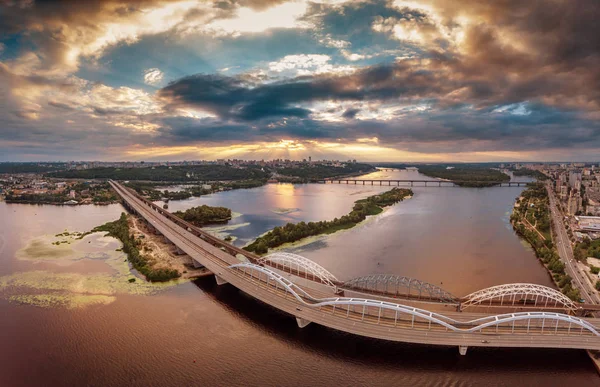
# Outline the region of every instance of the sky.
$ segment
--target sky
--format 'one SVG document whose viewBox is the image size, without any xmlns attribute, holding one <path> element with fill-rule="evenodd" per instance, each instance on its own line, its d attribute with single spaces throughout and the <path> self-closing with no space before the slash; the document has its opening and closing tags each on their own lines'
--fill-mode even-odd
<svg viewBox="0 0 600 387">
<path fill-rule="evenodd" d="M 80 1 L 0 0 L 0 161 L 132 160 L 269 159 L 354 159 L 367 161 L 437 162 L 526 161 L 600 161 L 600 0 L 434 0 L 412 1 L 390 0 L 235 0 L 171 1 L 141 0 L 133 2 L 92 0 Z"/>
</svg>

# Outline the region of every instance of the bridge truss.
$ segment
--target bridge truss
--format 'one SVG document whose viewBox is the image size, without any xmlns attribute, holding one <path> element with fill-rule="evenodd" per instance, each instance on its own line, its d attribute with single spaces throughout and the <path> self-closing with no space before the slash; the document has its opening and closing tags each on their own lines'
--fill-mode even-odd
<svg viewBox="0 0 600 387">
<path fill-rule="evenodd" d="M 409 298 L 415 298 L 421 300 L 425 300 L 438 301 L 450 303 L 458 303 L 457 298 L 443 289 L 435 285 L 419 280 L 402 276 L 382 274 L 371 275 L 355 278 L 345 282 L 342 287 L 352 290 L 398 297 L 403 296 Z"/>
<path fill-rule="evenodd" d="M 567 335 L 579 335 L 586 334 L 598 337 L 600 334 L 593 325 L 582 319 L 562 313 L 546 312 L 522 312 L 487 316 L 467 321 L 460 321 L 444 315 L 419 308 L 388 302 L 370 299 L 341 297 L 325 298 L 315 298 L 298 286 L 279 274 L 266 267 L 250 263 L 241 263 L 229 266 L 239 271 L 241 275 L 248 277 L 256 283 L 284 298 L 293 297 L 305 307 L 330 313 L 343 318 L 379 325 L 424 330 L 452 331 L 462 333 L 544 334 Z"/>
<path fill-rule="evenodd" d="M 495 286 L 480 290 L 470 294 L 465 297 L 461 305 L 461 310 L 471 306 L 499 304 L 502 306 L 527 305 L 535 307 L 561 307 L 570 311 L 574 311 L 578 308 L 575 303 L 563 294 L 556 290 L 542 285 L 523 283 L 514 283 Z"/>
<path fill-rule="evenodd" d="M 266 256 L 260 259 L 259 263 L 274 267 L 296 275 L 300 277 L 309 278 L 313 280 L 317 280 L 335 289 L 336 285 L 339 281 L 334 275 L 324 268 L 316 263 L 306 258 L 296 254 L 283 252 L 278 252 Z"/>
</svg>

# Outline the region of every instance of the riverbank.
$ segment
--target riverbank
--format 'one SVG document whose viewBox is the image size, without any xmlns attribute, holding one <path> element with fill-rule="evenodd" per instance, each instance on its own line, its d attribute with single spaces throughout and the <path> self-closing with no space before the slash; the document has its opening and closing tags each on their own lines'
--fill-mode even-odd
<svg viewBox="0 0 600 387">
<path fill-rule="evenodd" d="M 352 211 L 348 214 L 330 221 L 288 223 L 282 227 L 276 227 L 272 230 L 262 235 L 250 244 L 244 247 L 245 250 L 253 252 L 260 255 L 267 253 L 270 248 L 278 247 L 287 243 L 293 243 L 308 237 L 334 233 L 338 231 L 351 228 L 363 221 L 369 216 L 380 214 L 383 210 L 383 208 L 399 202 L 408 197 L 413 195 L 412 189 L 394 188 L 392 190 L 360 200 L 355 201 Z"/>
<path fill-rule="evenodd" d="M 211 273 L 195 271 L 193 263 L 189 258 L 185 261 L 177 256 L 177 250 L 168 245 L 166 241 L 160 241 L 158 236 L 153 234 L 140 222 L 132 215 L 122 213 L 119 219 L 94 228 L 92 232 L 106 231 L 108 235 L 118 239 L 123 243 L 122 251 L 126 253 L 128 259 L 134 268 L 150 282 L 163 282 L 182 277 L 189 278 Z"/>
<path fill-rule="evenodd" d="M 580 291 L 572 286 L 572 278 L 565 272 L 565 268 L 554 245 L 550 224 L 550 217 L 549 200 L 545 187 L 543 183 L 533 183 L 516 200 L 510 220 L 514 230 L 521 237 L 532 247 L 536 256 L 547 270 L 554 283 L 566 296 L 575 301 L 580 299 Z"/>
</svg>

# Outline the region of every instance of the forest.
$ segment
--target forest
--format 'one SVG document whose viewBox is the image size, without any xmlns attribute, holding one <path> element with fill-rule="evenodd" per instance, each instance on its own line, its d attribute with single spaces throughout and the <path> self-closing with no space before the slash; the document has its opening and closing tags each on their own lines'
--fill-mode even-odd
<svg viewBox="0 0 600 387">
<path fill-rule="evenodd" d="M 510 177 L 506 174 L 494 169 L 477 165 L 418 165 L 419 172 L 427 176 L 455 181 L 457 185 L 467 187 L 489 187 L 501 182 L 505 182 L 510 181 Z"/>
<path fill-rule="evenodd" d="M 231 219 L 232 215 L 230 208 L 220 207 L 213 207 L 205 205 L 198 206 L 188 209 L 185 212 L 179 211 L 172 213 L 182 219 L 195 225 L 196 226 L 201 227 L 209 224 L 224 223 Z"/>
</svg>

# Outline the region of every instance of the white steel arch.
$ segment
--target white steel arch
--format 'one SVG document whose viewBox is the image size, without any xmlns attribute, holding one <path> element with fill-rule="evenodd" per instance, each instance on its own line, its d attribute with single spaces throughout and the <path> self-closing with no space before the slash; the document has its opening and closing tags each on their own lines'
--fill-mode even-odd
<svg viewBox="0 0 600 387">
<path fill-rule="evenodd" d="M 513 305 L 552 306 L 557 306 L 559 305 L 568 310 L 576 310 L 577 306 L 574 302 L 563 294 L 556 290 L 545 286 L 535 284 L 523 283 L 514 283 L 495 286 L 480 290 L 470 294 L 465 297 L 461 307 L 465 307 L 479 305 L 488 302 L 490 303 L 499 301 L 501 305 Z"/>
<path fill-rule="evenodd" d="M 335 298 L 315 298 L 287 279 L 275 272 L 265 267 L 249 263 L 231 265 L 230 268 L 241 270 L 245 275 L 249 274 L 258 280 L 264 280 L 259 274 L 264 274 L 268 286 L 270 280 L 281 286 L 297 300 L 304 305 L 311 308 L 319 308 L 329 306 L 333 307 L 333 314 L 337 310 L 345 313 L 349 318 L 352 306 L 352 313 L 357 314 L 355 307 L 361 307 L 358 313 L 364 321 L 365 315 L 373 319 L 377 317 L 376 325 L 380 323 L 382 317 L 390 319 L 397 325 L 402 314 L 411 316 L 412 326 L 414 327 L 416 318 L 429 324 L 429 328 L 434 324 L 456 332 L 469 333 L 479 332 L 486 328 L 493 327 L 497 329 L 504 323 L 504 329 L 511 329 L 511 334 L 517 330 L 526 328 L 526 333 L 530 333 L 530 328 L 541 320 L 541 333 L 545 334 L 558 332 L 560 323 L 569 324 L 560 327 L 561 331 L 567 331 L 570 335 L 572 326 L 578 326 L 581 332 L 586 330 L 595 336 L 600 336 L 600 334 L 593 325 L 582 319 L 565 314 L 550 312 L 524 312 L 487 316 L 477 319 L 466 321 L 459 321 L 443 315 L 422 309 L 409 306 L 371 299 L 339 297 Z M 516 321 L 528 321 L 527 325 L 515 327 Z M 379 311 L 374 315 L 370 313 L 369 309 Z M 546 333 L 544 333 L 544 324 L 546 328 Z M 533 333 L 540 333 L 538 330 Z"/>
<path fill-rule="evenodd" d="M 260 259 L 259 263 L 265 264 L 277 268 L 281 268 L 292 273 L 296 272 L 300 276 L 304 275 L 307 278 L 312 277 L 312 279 L 318 278 L 323 283 L 331 287 L 335 288 L 338 280 L 333 274 L 318 264 L 306 258 L 296 254 L 284 252 L 277 252 L 268 255 Z"/>
</svg>

